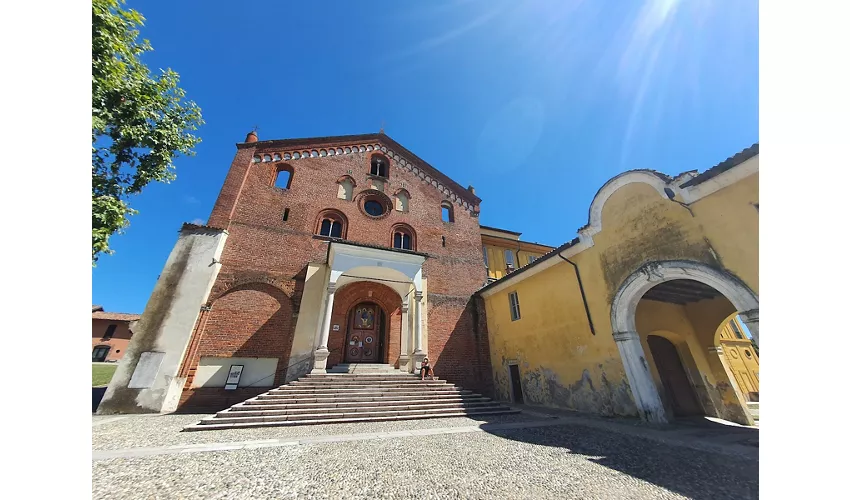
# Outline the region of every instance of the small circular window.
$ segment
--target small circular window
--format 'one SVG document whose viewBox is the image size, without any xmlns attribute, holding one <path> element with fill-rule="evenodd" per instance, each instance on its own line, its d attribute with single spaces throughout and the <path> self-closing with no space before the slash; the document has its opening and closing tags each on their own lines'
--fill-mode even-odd
<svg viewBox="0 0 850 500">
<path fill-rule="evenodd" d="M 357 204 L 362 214 L 374 219 L 381 219 L 389 216 L 392 211 L 393 205 L 393 201 L 384 193 L 375 189 L 368 189 L 357 195 Z"/>
<path fill-rule="evenodd" d="M 752 358 L 752 355 L 750 351 L 748 350 L 746 350 L 744 351 L 747 358 Z"/>
<path fill-rule="evenodd" d="M 370 215 L 376 217 L 381 216 L 385 212 L 385 208 L 382 203 L 375 200 L 369 200 L 364 203 L 364 210 Z"/>
</svg>

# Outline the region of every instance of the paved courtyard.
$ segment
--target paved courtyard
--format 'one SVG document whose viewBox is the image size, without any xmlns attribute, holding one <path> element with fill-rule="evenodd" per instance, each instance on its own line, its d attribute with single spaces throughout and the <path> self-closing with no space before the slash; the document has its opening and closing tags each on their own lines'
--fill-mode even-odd
<svg viewBox="0 0 850 500">
<path fill-rule="evenodd" d="M 183 426 L 199 421 L 204 415 L 93 416 L 93 498 L 363 498 L 440 498 L 626 499 L 649 498 L 745 499 L 758 497 L 758 430 L 709 424 L 663 428 L 641 425 L 633 421 L 615 421 L 560 414 L 526 413 L 478 419 L 464 418 L 195 432 L 180 432 Z"/>
</svg>

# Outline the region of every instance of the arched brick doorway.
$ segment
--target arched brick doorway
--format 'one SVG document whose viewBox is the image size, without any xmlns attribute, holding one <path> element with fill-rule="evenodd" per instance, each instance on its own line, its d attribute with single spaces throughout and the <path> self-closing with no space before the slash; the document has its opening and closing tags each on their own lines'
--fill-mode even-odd
<svg viewBox="0 0 850 500">
<path fill-rule="evenodd" d="M 391 288 L 381 283 L 370 281 L 359 281 L 342 286 L 336 293 L 328 342 L 329 354 L 327 367 L 330 368 L 339 363 L 361 362 L 366 363 L 386 363 L 397 366 L 401 352 L 402 298 Z M 362 332 L 372 330 L 373 344 L 379 342 L 377 360 L 373 349 L 372 356 L 360 361 L 351 361 L 360 357 L 350 352 L 352 347 L 349 332 L 360 331 L 356 343 L 363 341 L 365 346 L 365 337 Z M 379 329 L 352 329 L 354 317 L 359 306 L 370 304 L 374 307 L 373 323 Z"/>
<path fill-rule="evenodd" d="M 379 363 L 386 362 L 386 349 L 387 315 L 379 305 L 370 301 L 356 303 L 347 314 L 345 345 L 345 351 L 343 357 L 345 363 Z"/>
</svg>

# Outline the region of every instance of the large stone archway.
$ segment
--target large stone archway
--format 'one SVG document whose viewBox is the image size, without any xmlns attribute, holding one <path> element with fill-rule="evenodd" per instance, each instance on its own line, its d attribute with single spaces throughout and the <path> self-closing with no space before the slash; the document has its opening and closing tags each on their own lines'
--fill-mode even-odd
<svg viewBox="0 0 850 500">
<path fill-rule="evenodd" d="M 689 261 L 663 261 L 646 263 L 625 280 L 616 294 L 612 303 L 611 320 L 614 339 L 617 344 L 638 410 L 642 418 L 651 422 L 666 423 L 668 419 L 656 386 L 653 381 L 637 329 L 635 318 L 638 303 L 648 290 L 663 282 L 682 279 L 698 281 L 713 288 L 731 302 L 753 335 L 753 339 L 758 345 L 758 298 L 749 288 L 733 275 L 712 268 L 700 263 Z"/>
</svg>

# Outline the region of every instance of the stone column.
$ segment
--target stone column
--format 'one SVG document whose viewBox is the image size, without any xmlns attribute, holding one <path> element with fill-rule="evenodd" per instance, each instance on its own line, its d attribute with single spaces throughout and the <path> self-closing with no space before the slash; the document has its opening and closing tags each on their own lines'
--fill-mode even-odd
<svg viewBox="0 0 850 500">
<path fill-rule="evenodd" d="M 414 330 L 414 371 L 418 370 L 421 366 L 422 362 L 427 355 L 422 348 L 422 321 L 423 293 L 420 291 L 416 291 L 414 295 L 416 303 L 415 309 Z"/>
<path fill-rule="evenodd" d="M 406 296 L 403 300 L 401 311 L 401 345 L 399 363 L 399 369 L 404 371 L 411 372 L 409 364 L 410 359 L 409 326 L 409 296 Z"/>
<path fill-rule="evenodd" d="M 759 344 L 759 340 L 758 336 L 759 332 L 759 309 L 753 309 L 748 311 L 740 313 L 739 314 L 740 317 L 746 325 L 752 335 L 752 341 L 758 348 Z"/>
<path fill-rule="evenodd" d="M 632 331 L 625 332 L 615 332 L 613 336 L 619 350 L 634 399 L 641 417 L 645 420 L 656 423 L 667 423 L 667 418 L 656 386 L 651 375 L 640 340 L 639 333 Z"/>
<path fill-rule="evenodd" d="M 319 344 L 314 354 L 314 366 L 311 373 L 326 373 L 327 360 L 329 355 L 329 351 L 327 346 L 334 301 L 334 297 L 336 285 L 335 283 L 328 283 L 327 292 L 326 304 L 323 317 L 320 323 L 321 327 L 319 339 Z"/>
</svg>

